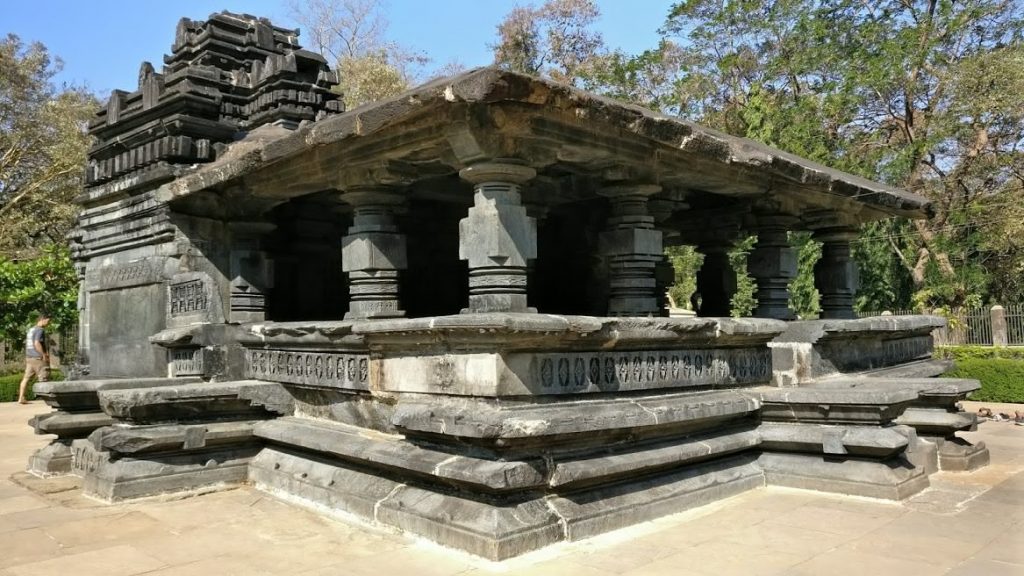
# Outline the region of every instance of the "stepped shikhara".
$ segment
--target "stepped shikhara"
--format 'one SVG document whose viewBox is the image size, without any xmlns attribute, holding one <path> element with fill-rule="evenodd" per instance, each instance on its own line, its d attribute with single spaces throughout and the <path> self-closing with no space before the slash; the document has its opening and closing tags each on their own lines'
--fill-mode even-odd
<svg viewBox="0 0 1024 576">
<path fill-rule="evenodd" d="M 988 463 L 988 450 L 956 436 L 975 425 L 955 404 L 978 386 L 975 381 L 935 378 L 949 366 L 931 359 L 932 332 L 943 320 L 928 316 L 854 319 L 857 272 L 849 250 L 861 223 L 893 216 L 923 217 L 925 199 L 821 166 L 768 147 L 537 78 L 488 67 L 441 79 L 386 100 L 343 113 L 328 64 L 297 45 L 298 33 L 251 16 L 221 13 L 201 22 L 182 20 L 162 74 L 143 64 L 137 92 L 116 92 L 90 128 L 95 137 L 73 252 L 81 277 L 81 378 L 37 387 L 54 410 L 33 420 L 38 432 L 58 436 L 29 463 L 35 474 L 81 474 L 85 491 L 107 501 L 249 483 L 260 489 L 334 509 L 494 559 L 617 528 L 770 484 L 896 499 L 921 491 L 935 469 L 970 470 Z M 797 261 L 787 239 L 790 231 L 810 231 L 824 247 L 814 273 L 823 308 L 821 320 L 795 320 L 787 305 Z M 663 247 L 690 244 L 703 254 L 694 317 L 668 318 L 664 293 L 674 276 Z M 758 237 L 747 266 L 757 285 L 755 318 L 728 318 L 736 279 L 726 253 L 749 235 Z"/>
</svg>

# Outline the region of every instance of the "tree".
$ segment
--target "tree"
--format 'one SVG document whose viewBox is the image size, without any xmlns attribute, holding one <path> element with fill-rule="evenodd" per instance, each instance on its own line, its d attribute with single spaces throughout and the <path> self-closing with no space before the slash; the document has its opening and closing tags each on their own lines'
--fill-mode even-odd
<svg viewBox="0 0 1024 576">
<path fill-rule="evenodd" d="M 549 0 L 539 7 L 515 7 L 498 26 L 498 43 L 490 46 L 494 52 L 495 63 L 514 71 L 539 76 L 544 76 L 572 85 L 580 85 L 582 76 L 589 74 L 589 69 L 605 51 L 602 36 L 590 28 L 600 14 L 599 10 L 593 0 Z"/>
<path fill-rule="evenodd" d="M 0 301 L 3 305 L 0 309 L 0 341 L 23 342 L 24 331 L 35 322 L 35 314 L 44 310 L 50 314 L 55 328 L 73 326 L 77 320 L 78 279 L 66 248 L 61 246 L 49 246 L 41 249 L 37 257 L 29 260 L 15 261 L 0 256 Z"/>
<path fill-rule="evenodd" d="M 675 308 L 692 309 L 690 297 L 696 291 L 696 273 L 699 269 L 703 261 L 703 257 L 691 246 L 680 245 L 667 247 L 664 253 L 672 265 L 674 273 L 674 283 L 669 289 L 670 305 Z"/>
<path fill-rule="evenodd" d="M 29 257 L 38 253 L 42 245 L 64 242 L 64 237 L 73 225 L 76 212 L 72 199 L 79 193 L 90 139 L 86 132 L 86 123 L 95 111 L 98 102 L 82 89 L 65 87 L 59 90 L 52 85 L 52 78 L 60 68 L 60 62 L 52 59 L 44 46 L 38 43 L 26 46 L 13 34 L 0 41 L 0 255 L 11 257 Z"/>
<path fill-rule="evenodd" d="M 667 106 L 727 132 L 757 139 L 788 151 L 923 194 L 935 202 L 935 216 L 912 223 L 909 230 L 880 238 L 910 276 L 918 303 L 924 306 L 960 306 L 975 302 L 985 295 L 1000 297 L 989 286 L 1021 294 L 1012 274 L 994 271 L 996 266 L 1021 266 L 1020 248 L 1012 242 L 992 241 L 1010 220 L 1003 208 L 1017 205 L 1022 189 L 1020 144 L 1024 139 L 1024 76 L 1021 39 L 1024 15 L 1020 2 L 1007 0 L 882 0 L 877 2 L 793 0 L 686 0 L 675 5 L 663 30 L 667 43 L 681 38 L 680 76 L 674 80 L 675 96 Z"/>
<path fill-rule="evenodd" d="M 383 16 L 383 0 L 289 0 L 290 12 L 312 42 L 309 47 L 327 58 L 339 71 L 341 93 L 347 109 L 395 95 L 408 89 L 418 77 L 419 70 L 430 61 L 428 57 L 386 39 L 387 20 Z"/>
</svg>

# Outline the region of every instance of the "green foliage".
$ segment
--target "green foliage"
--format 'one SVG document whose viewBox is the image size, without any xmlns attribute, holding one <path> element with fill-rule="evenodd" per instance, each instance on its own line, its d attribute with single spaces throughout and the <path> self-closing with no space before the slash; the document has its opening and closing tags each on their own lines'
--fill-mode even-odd
<svg viewBox="0 0 1024 576">
<path fill-rule="evenodd" d="M 409 88 L 430 59 L 423 54 L 386 39 L 388 23 L 386 16 L 387 6 L 383 0 L 287 0 L 287 5 L 291 16 L 301 25 L 304 45 L 321 54 L 338 70 L 340 83 L 335 90 L 342 95 L 347 110 L 361 105 L 399 94 Z"/>
<path fill-rule="evenodd" d="M 732 316 L 737 317 L 751 316 L 756 306 L 755 292 L 756 286 L 753 279 L 747 272 L 747 259 L 749 254 L 756 242 L 756 237 L 752 236 L 744 239 L 729 254 L 729 260 L 737 275 L 737 288 L 732 300 Z"/>
<path fill-rule="evenodd" d="M 31 260 L 13 261 L 0 257 L 0 333 L 0 337 L 10 342 L 21 343 L 25 332 L 37 319 L 33 316 L 40 311 L 47 311 L 51 316 L 51 330 L 74 325 L 77 320 L 78 279 L 66 248 L 54 246 L 43 248 L 40 256 Z"/>
<path fill-rule="evenodd" d="M 0 376 L 0 402 L 12 402 L 17 401 L 18 389 L 22 377 L 22 373 L 20 373 Z M 48 378 L 52 381 L 63 380 L 64 376 L 59 370 L 51 370 Z M 33 388 L 34 382 L 30 382 L 26 390 L 26 399 L 31 400 L 35 399 Z"/>
<path fill-rule="evenodd" d="M 1003 359 L 1024 361 L 1024 347 L 978 346 L 965 345 L 963 346 L 937 346 L 934 353 L 935 357 L 939 358 L 952 359 L 958 362 L 965 360 L 976 360 Z"/>
<path fill-rule="evenodd" d="M 942 377 L 975 379 L 981 382 L 983 388 L 971 395 L 971 400 L 997 402 L 1024 403 L 1024 347 L 965 346 L 941 346 L 935 348 L 935 356 L 939 358 L 952 359 L 956 363 L 954 369 L 946 373 Z"/>
<path fill-rule="evenodd" d="M 659 69 L 658 76 L 667 78 L 658 89 L 644 88 L 649 102 L 727 132 L 751 138 L 840 169 L 905 188 L 934 200 L 935 215 L 925 222 L 878 224 L 874 240 L 859 243 L 855 257 L 864 266 L 858 305 L 864 308 L 906 307 L 912 299 L 922 306 L 954 308 L 988 300 L 1012 301 L 1024 295 L 1024 244 L 1024 153 L 1019 145 L 1024 137 L 1024 2 L 1003 0 L 865 1 L 767 0 L 682 0 L 672 7 L 657 54 L 644 53 L 632 64 L 619 62 L 615 70 L 642 70 L 652 62 L 675 64 L 675 71 Z M 610 94 L 629 93 L 644 82 L 622 73 L 611 76 Z M 794 304 L 807 306 L 806 295 L 799 295 Z"/>
<path fill-rule="evenodd" d="M 675 246 L 666 248 L 665 253 L 673 267 L 675 276 L 674 284 L 669 290 L 670 297 L 675 307 L 688 309 L 692 309 L 690 298 L 696 290 L 696 274 L 703 261 L 703 256 L 690 246 Z"/>
<path fill-rule="evenodd" d="M 789 306 L 801 319 L 817 318 L 820 312 L 819 294 L 814 284 L 814 265 L 820 259 L 822 251 L 821 243 L 814 241 L 809 233 L 790 233 L 790 242 L 797 254 L 798 260 L 797 276 L 791 282 L 789 286 L 790 295 Z"/>
<path fill-rule="evenodd" d="M 950 378 L 966 378 L 979 380 L 982 386 L 980 390 L 972 394 L 970 399 L 980 401 L 1014 403 L 1024 403 L 1024 360 L 1000 358 L 967 358 L 957 361 L 956 367 L 942 376 Z"/>
<path fill-rule="evenodd" d="M 855 308 L 860 311 L 870 311 L 910 309 L 914 291 L 914 287 L 910 274 L 901 263 L 895 250 L 907 250 L 906 241 L 909 225 L 905 220 L 883 220 L 862 225 L 859 238 L 852 245 L 852 254 L 859 270 L 860 280 L 859 286 L 855 299 Z"/>
<path fill-rule="evenodd" d="M 593 0 L 547 0 L 541 7 L 521 6 L 514 7 L 498 26 L 498 42 L 490 46 L 494 53 L 494 63 L 514 71 L 535 75 L 544 75 L 569 84 L 577 84 L 604 51 L 602 36 L 590 28 L 601 14 Z"/>
<path fill-rule="evenodd" d="M 52 59 L 42 44 L 24 45 L 16 35 L 0 38 L 0 255 L 11 257 L 28 257 L 38 253 L 39 246 L 62 241 L 74 222 L 76 210 L 72 200 L 79 191 L 90 139 L 84 129 L 97 106 L 95 98 L 83 90 L 65 87 L 57 90 L 51 82 L 61 63 Z"/>
</svg>

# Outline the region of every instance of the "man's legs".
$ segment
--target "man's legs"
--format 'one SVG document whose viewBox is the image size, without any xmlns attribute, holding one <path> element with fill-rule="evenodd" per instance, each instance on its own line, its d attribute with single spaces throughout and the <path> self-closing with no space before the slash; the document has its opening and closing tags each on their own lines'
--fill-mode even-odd
<svg viewBox="0 0 1024 576">
<path fill-rule="evenodd" d="M 35 371 L 28 360 L 26 362 L 26 368 L 22 379 L 19 385 L 18 402 L 22 404 L 27 404 L 26 395 L 26 391 L 27 385 L 31 377 L 35 372 Z"/>
<path fill-rule="evenodd" d="M 18 402 L 22 404 L 27 404 L 26 394 L 27 384 L 34 375 L 37 381 L 44 381 L 48 380 L 47 366 L 43 359 L 28 358 L 26 361 L 26 367 L 25 372 L 19 386 L 19 391 Z"/>
</svg>

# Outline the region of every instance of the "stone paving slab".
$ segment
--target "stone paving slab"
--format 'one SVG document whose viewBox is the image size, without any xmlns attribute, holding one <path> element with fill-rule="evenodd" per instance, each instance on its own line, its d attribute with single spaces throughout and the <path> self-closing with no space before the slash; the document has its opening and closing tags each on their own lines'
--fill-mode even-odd
<svg viewBox="0 0 1024 576">
<path fill-rule="evenodd" d="M 25 421 L 48 408 L 39 401 L 27 406 L 0 403 L 0 576 L 89 575 L 117 576 L 156 575 L 350 575 L 413 574 L 420 576 L 483 576 L 493 574 L 608 576 L 681 576 L 866 574 L 953 575 L 1024 575 L 1024 427 L 1004 422 L 983 422 L 970 439 L 984 441 L 992 452 L 992 465 L 972 473 L 941 472 L 932 477 L 932 487 L 903 503 L 778 488 L 757 489 L 704 507 L 574 543 L 558 545 L 501 563 L 493 563 L 341 518 L 324 516 L 246 487 L 181 499 L 152 499 L 108 506 L 82 496 L 69 479 L 38 480 L 23 473 L 30 454 L 49 440 L 35 435 Z"/>
</svg>

